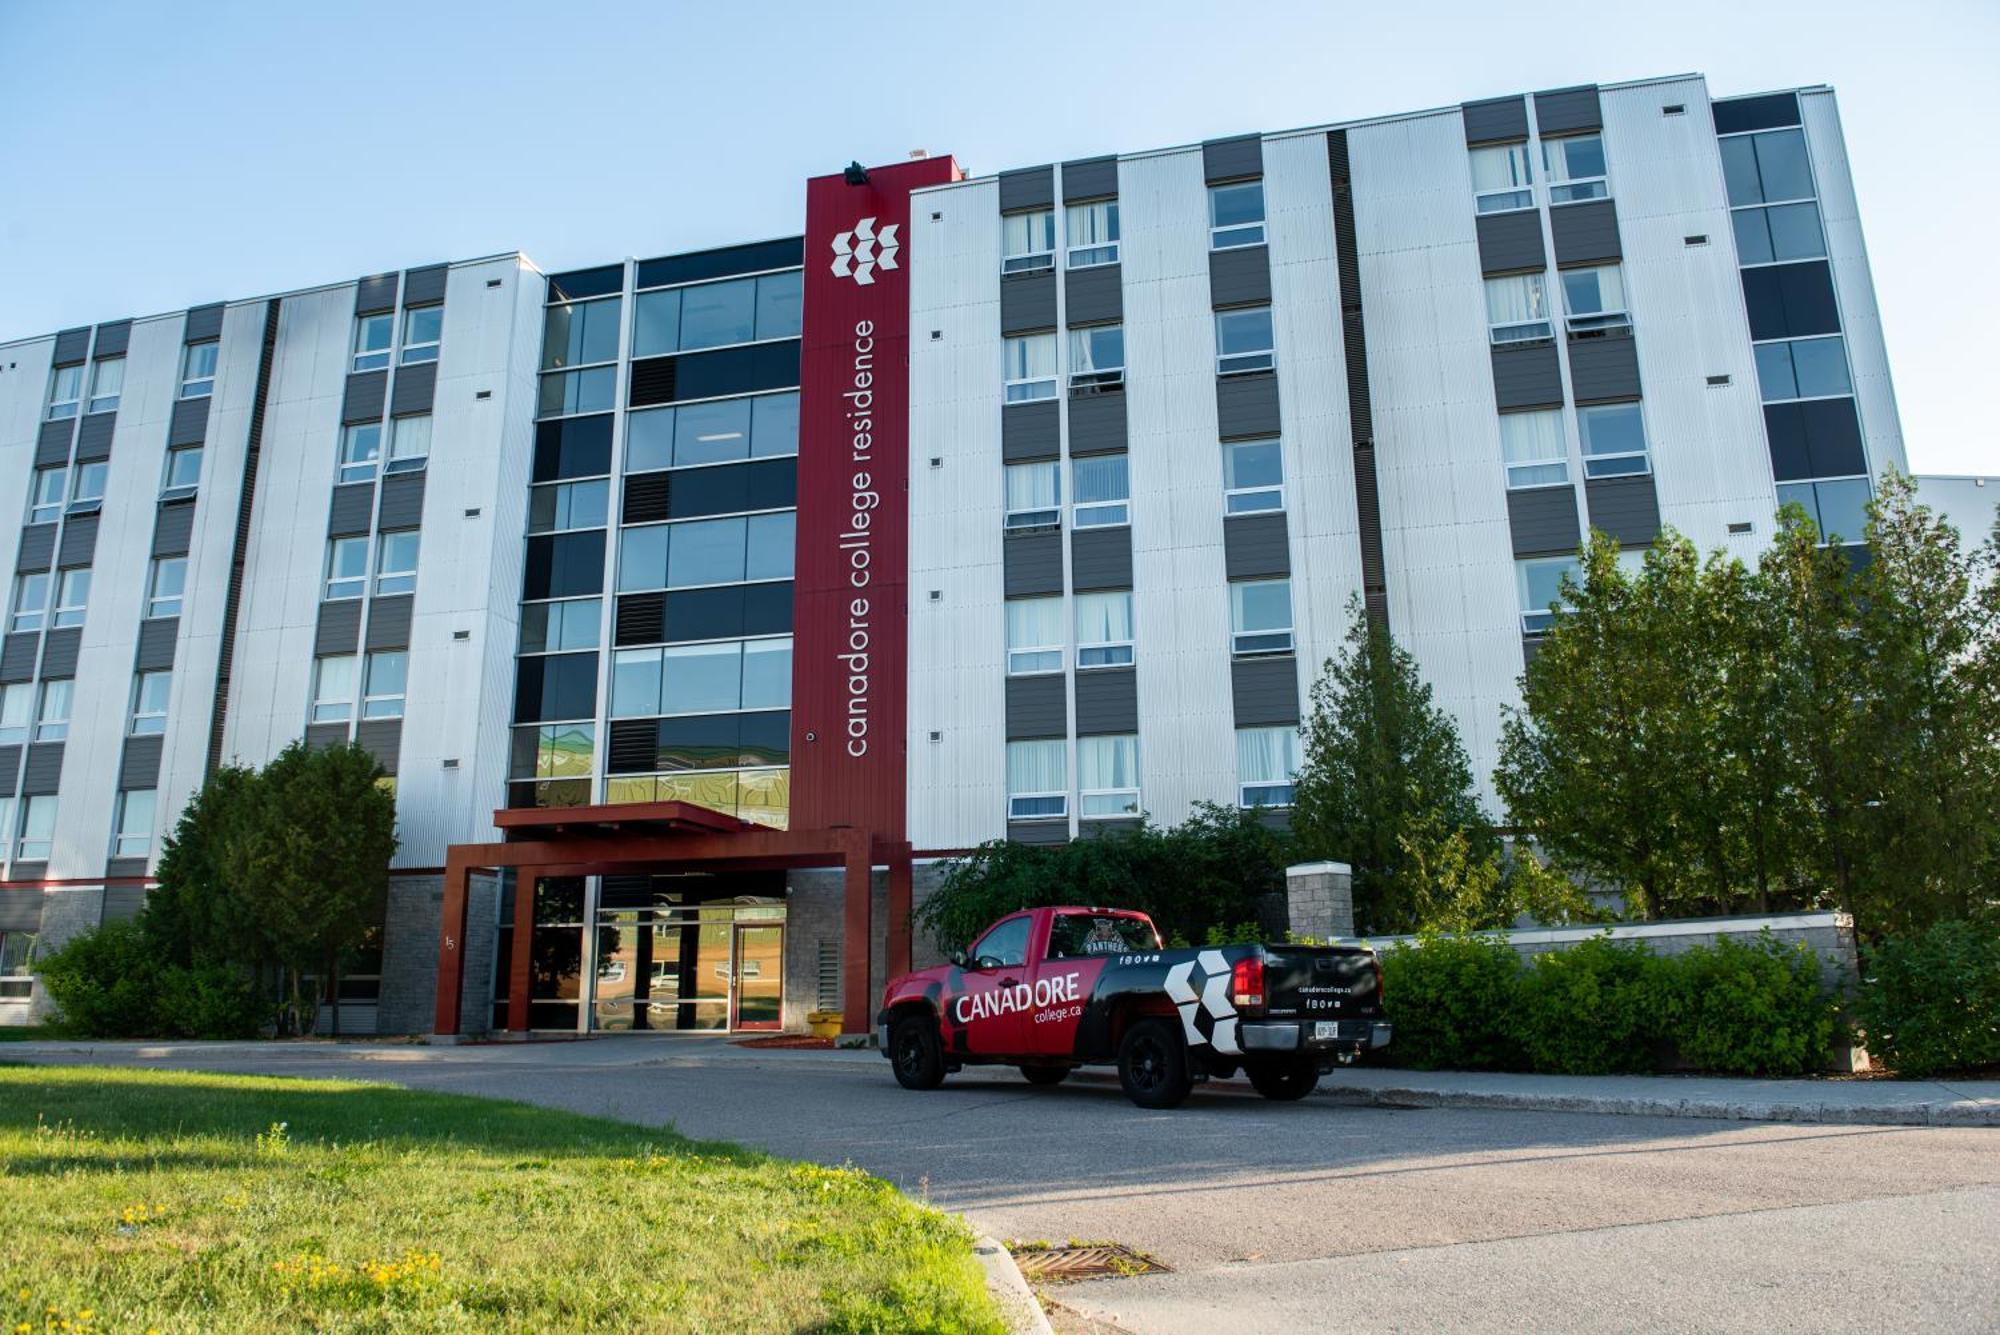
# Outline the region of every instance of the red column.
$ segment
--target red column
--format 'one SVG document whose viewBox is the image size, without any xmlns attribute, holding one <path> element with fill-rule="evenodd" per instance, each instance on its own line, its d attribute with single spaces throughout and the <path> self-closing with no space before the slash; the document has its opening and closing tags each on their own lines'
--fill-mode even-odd
<svg viewBox="0 0 2000 1335">
<path fill-rule="evenodd" d="M 887 880 L 886 969 L 890 979 L 910 971 L 912 950 L 912 890 L 913 870 L 910 843 L 900 843 L 891 846 L 887 860 L 888 867 Z"/>
<path fill-rule="evenodd" d="M 872 906 L 870 842 L 863 837 L 849 843 L 845 853 L 845 907 L 843 925 L 843 1035 L 865 1035 L 871 1032 L 873 1005 L 870 972 L 872 937 Z"/>
<path fill-rule="evenodd" d="M 461 1032 L 461 1002 L 463 990 L 463 965 L 465 934 L 468 921 L 470 867 L 448 854 L 445 872 L 434 1022 L 434 1032 L 441 1035 L 455 1035 Z"/>
<path fill-rule="evenodd" d="M 507 1029 L 512 1032 L 525 1033 L 529 1030 L 529 1000 L 531 949 L 535 898 L 541 877 L 523 870 L 517 877 L 513 936 L 509 968 L 510 982 Z"/>
</svg>

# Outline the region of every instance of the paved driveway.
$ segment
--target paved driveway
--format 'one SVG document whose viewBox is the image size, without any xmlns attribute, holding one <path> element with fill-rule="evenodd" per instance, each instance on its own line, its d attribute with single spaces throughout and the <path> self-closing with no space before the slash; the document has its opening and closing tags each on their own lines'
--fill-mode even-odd
<svg viewBox="0 0 2000 1335">
<path fill-rule="evenodd" d="M 637 1037 L 588 1043 L 465 1048 L 230 1045 L 100 1049 L 88 1056 L 23 1044 L 0 1058 L 137 1062 L 184 1067 L 386 1079 L 419 1087 L 516 1098 L 761 1145 L 781 1154 L 862 1165 L 1010 1240 L 1118 1240 L 1160 1257 L 1176 1273 L 1068 1286 L 1054 1292 L 1065 1306 L 1136 1331 L 1214 1331 L 1219 1318 L 1237 1328 L 1688 1329 L 1757 1327 L 1958 1330 L 2000 1329 L 2000 1129 L 1794 1126 L 1585 1114 L 1267 1104 L 1235 1081 L 1205 1087 L 1175 1113 L 1142 1112 L 1101 1079 L 1036 1090 L 1009 1073 L 966 1072 L 932 1094 L 902 1092 L 875 1054 L 755 1052 L 704 1039 Z"/>
</svg>

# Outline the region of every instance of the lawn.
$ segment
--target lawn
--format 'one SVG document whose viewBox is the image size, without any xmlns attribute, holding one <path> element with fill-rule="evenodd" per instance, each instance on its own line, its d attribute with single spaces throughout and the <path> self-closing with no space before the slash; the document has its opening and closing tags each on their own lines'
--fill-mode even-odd
<svg viewBox="0 0 2000 1335">
<path fill-rule="evenodd" d="M 122 1331 L 511 1330 L 1000 1331 L 964 1226 L 861 1172 L 785 1161 L 730 1145 L 517 1104 L 350 1082 L 63 1067 L 0 1066 L 0 1332 L 54 1329 Z"/>
</svg>

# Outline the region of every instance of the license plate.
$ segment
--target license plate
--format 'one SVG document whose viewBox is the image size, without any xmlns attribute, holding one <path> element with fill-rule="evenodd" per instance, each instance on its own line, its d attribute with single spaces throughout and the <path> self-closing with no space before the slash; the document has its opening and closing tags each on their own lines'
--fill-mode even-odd
<svg viewBox="0 0 2000 1335">
<path fill-rule="evenodd" d="M 1313 1036 L 1315 1040 L 1335 1040 L 1338 1036 L 1339 1025 L 1337 1021 L 1315 1021 Z"/>
</svg>

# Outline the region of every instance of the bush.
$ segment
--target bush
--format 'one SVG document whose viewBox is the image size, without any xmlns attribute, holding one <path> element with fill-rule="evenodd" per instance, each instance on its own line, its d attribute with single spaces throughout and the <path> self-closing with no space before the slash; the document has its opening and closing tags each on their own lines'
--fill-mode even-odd
<svg viewBox="0 0 2000 1335">
<path fill-rule="evenodd" d="M 202 1039 L 244 1039 L 257 1037 L 273 1008 L 257 995 L 248 978 L 231 969 L 214 965 L 193 968 L 170 967 L 161 972 L 158 1011 L 163 1031 L 178 1036 Z"/>
<path fill-rule="evenodd" d="M 1916 1079 L 1951 1070 L 2000 1065 L 2000 915 L 1980 920 L 1944 921 L 1910 937 L 1892 937 L 1864 952 L 1864 979 L 1857 1006 L 1868 1049 L 1900 1075 Z"/>
<path fill-rule="evenodd" d="M 1384 977 L 1384 1010 L 1396 1028 L 1388 1056 L 1397 1064 L 1422 1069 L 1519 1069 L 1524 1059 L 1515 1036 L 1516 994 L 1521 968 L 1515 952 L 1503 938 L 1488 936 L 1439 936 L 1399 945 L 1380 956 Z"/>
<path fill-rule="evenodd" d="M 61 1012 L 52 1025 L 61 1033 L 81 1037 L 106 1038 L 154 1037 L 163 1033 L 159 1011 L 161 970 L 154 947 L 136 922 L 115 920 L 78 935 L 37 962 L 36 971 Z"/>
<path fill-rule="evenodd" d="M 1766 929 L 1754 945 L 1721 938 L 1713 947 L 1699 947 L 1658 962 L 1666 983 L 1666 1028 L 1683 1062 L 1705 1071 L 1744 1075 L 1799 1075 L 1816 1070 L 1834 1042 L 1838 1026 L 1838 1005 L 1821 984 L 1819 959 L 1803 942 L 1786 949 Z"/>
<path fill-rule="evenodd" d="M 1654 1045 L 1662 1036 L 1662 1004 L 1667 987 L 1661 963 L 1641 946 L 1619 945 L 1599 935 L 1570 948 L 1538 955 L 1519 977 L 1516 1012 L 1524 1048 L 1534 1071 L 1563 1074 L 1639 1073 L 1655 1069 Z"/>
</svg>

